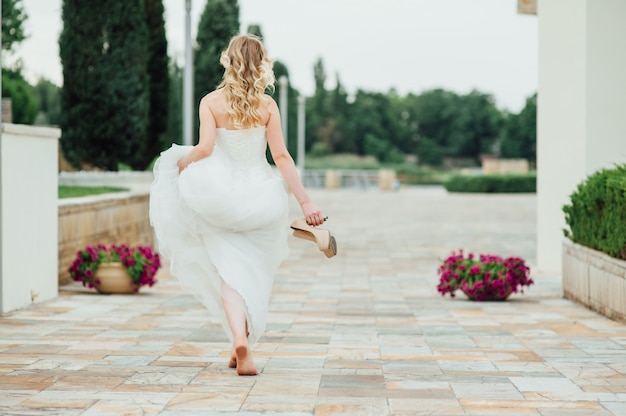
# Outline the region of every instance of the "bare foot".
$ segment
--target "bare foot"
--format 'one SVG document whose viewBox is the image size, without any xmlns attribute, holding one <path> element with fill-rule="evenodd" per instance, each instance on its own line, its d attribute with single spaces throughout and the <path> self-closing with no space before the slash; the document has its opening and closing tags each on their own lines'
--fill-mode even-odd
<svg viewBox="0 0 626 416">
<path fill-rule="evenodd" d="M 231 353 L 231 357 L 229 361 L 228 366 L 230 368 L 236 368 L 237 366 L 237 358 L 235 349 L 233 346 L 233 349 Z M 247 331 L 248 325 L 246 321 L 246 335 L 248 338 L 249 334 L 248 329 Z"/>
<path fill-rule="evenodd" d="M 235 342 L 236 366 L 237 371 L 238 375 L 243 376 L 250 376 L 259 375 L 255 365 L 246 339 L 242 338 L 238 338 Z"/>
</svg>

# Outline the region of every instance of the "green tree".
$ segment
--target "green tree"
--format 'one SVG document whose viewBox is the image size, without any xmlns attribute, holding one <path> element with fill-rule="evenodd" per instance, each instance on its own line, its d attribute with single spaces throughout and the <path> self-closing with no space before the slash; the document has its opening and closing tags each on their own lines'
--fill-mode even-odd
<svg viewBox="0 0 626 416">
<path fill-rule="evenodd" d="M 256 36 L 263 40 L 262 29 L 261 31 L 261 26 L 257 24 L 251 24 L 248 26 L 247 33 L 247 34 L 251 34 Z"/>
<path fill-rule="evenodd" d="M 458 101 L 456 108 L 455 120 L 450 138 L 450 144 L 452 152 L 451 156 L 469 158 L 473 158 L 478 162 L 480 159 L 480 155 L 484 153 L 492 153 L 491 149 L 498 138 L 501 128 L 502 115 L 496 107 L 493 97 L 488 94 L 481 93 L 477 91 L 473 91 L 466 95 L 458 97 Z"/>
<path fill-rule="evenodd" d="M 35 124 L 42 125 L 59 125 L 61 112 L 61 100 L 60 96 L 61 92 L 59 87 L 50 81 L 42 78 L 40 78 L 34 88 L 34 93 L 35 93 L 38 105 L 38 113 L 35 120 Z"/>
<path fill-rule="evenodd" d="M 493 98 L 489 95 L 474 91 L 466 95 L 459 95 L 453 92 L 440 89 L 435 89 L 421 94 L 417 96 L 409 95 L 401 116 L 404 120 L 400 129 L 400 133 L 405 135 L 404 146 L 410 149 L 411 143 L 415 143 L 416 152 L 421 160 L 429 164 L 435 164 L 438 160 L 442 161 L 444 157 L 473 159 L 478 162 L 481 153 L 489 153 L 499 135 L 501 127 L 501 114 L 495 106 Z"/>
<path fill-rule="evenodd" d="M 424 165 L 433 166 L 439 166 L 442 164 L 445 154 L 445 149 L 441 146 L 433 139 L 427 137 L 423 137 L 418 141 L 417 153 L 419 156 L 419 162 Z"/>
<path fill-rule="evenodd" d="M 412 111 L 411 102 L 415 100 L 415 95 L 409 94 L 405 97 L 399 96 L 395 90 L 390 90 L 389 95 L 390 111 L 395 120 L 395 127 L 396 131 L 394 139 L 394 143 L 403 153 L 417 155 L 418 131 L 418 125 L 416 116 Z"/>
<path fill-rule="evenodd" d="M 361 155 L 372 155 L 384 162 L 397 162 L 402 156 L 395 142 L 397 135 L 397 117 L 393 114 L 389 96 L 385 94 L 358 90 L 352 105 L 348 125 L 350 134 L 346 134 L 347 140 L 343 140 L 344 147 L 351 143 L 355 148 L 355 152 Z M 341 151 L 350 151 L 346 148 Z"/>
<path fill-rule="evenodd" d="M 327 100 L 328 93 L 325 87 L 327 76 L 322 58 L 318 58 L 314 65 L 314 71 L 315 91 L 314 96 L 312 99 L 312 105 L 314 112 L 321 120 L 325 119 L 329 112 Z"/>
<path fill-rule="evenodd" d="M 145 138 L 149 103 L 147 65 L 148 34 L 144 7 L 141 1 L 130 1 L 104 0 L 97 2 L 86 2 L 78 0 L 64 0 L 62 14 L 64 27 L 59 40 L 60 54 L 65 82 L 62 92 L 62 109 L 61 126 L 63 133 L 61 143 L 65 158 L 76 167 L 81 167 L 85 164 L 108 170 L 117 170 L 119 162 L 133 165 L 136 153 L 140 151 Z"/>
<path fill-rule="evenodd" d="M 25 124 L 29 125 L 34 123 L 37 113 L 37 101 L 33 87 L 25 80 L 19 70 L 7 69 L 2 69 L 2 97 L 7 98 L 11 98 L 12 106 L 12 122 L 18 124 Z"/>
<path fill-rule="evenodd" d="M 167 130 L 170 91 L 168 66 L 167 43 L 165 28 L 163 0 L 144 0 L 149 40 L 148 47 L 147 70 L 149 78 L 149 104 L 148 121 L 145 139 L 142 143 L 140 151 L 136 152 L 133 162 L 133 167 L 140 170 L 144 170 L 162 149 L 166 140 L 164 136 Z"/>
<path fill-rule="evenodd" d="M 194 52 L 194 102 L 192 106 L 195 112 L 196 128 L 196 138 L 198 121 L 197 108 L 202 97 L 215 89 L 221 81 L 224 70 L 219 61 L 221 53 L 226 49 L 231 38 L 239 32 L 239 8 L 237 0 L 208 0 L 199 21 Z"/>
<path fill-rule="evenodd" d="M 503 133 L 500 145 L 500 156 L 507 158 L 524 158 L 532 162 L 536 162 L 536 138 L 537 124 L 536 120 L 537 112 L 537 93 L 526 99 L 525 107 L 517 114 L 509 115 L 506 119 L 504 124 Z"/>
<path fill-rule="evenodd" d="M 425 150 L 430 154 L 436 155 L 442 154 L 441 161 L 444 153 L 451 153 L 444 150 L 450 147 L 450 137 L 452 136 L 456 117 L 456 104 L 458 101 L 458 97 L 455 93 L 441 89 L 434 89 L 436 90 L 427 91 L 417 96 L 408 97 L 411 102 L 410 109 L 410 118 L 417 126 L 417 155 L 422 159 L 421 153 Z"/>
<path fill-rule="evenodd" d="M 327 74 L 321 57 L 314 63 L 315 94 L 307 101 L 307 128 L 308 148 L 315 148 L 317 153 L 357 152 L 356 147 L 352 141 L 346 141 L 346 134 L 349 129 L 348 125 L 350 121 L 349 116 L 350 109 L 347 100 L 348 95 L 343 86 L 337 73 L 335 87 L 332 91 L 326 89 Z"/>
<path fill-rule="evenodd" d="M 15 45 L 23 41 L 26 37 L 24 30 L 24 24 L 28 17 L 23 7 L 22 0 L 2 0 L 1 8 L 2 6 L 2 51 L 12 51 Z"/>
<path fill-rule="evenodd" d="M 169 66 L 169 86 L 170 90 L 169 97 L 169 103 L 167 135 L 163 139 L 160 147 L 164 149 L 173 143 L 182 144 L 183 126 L 183 116 L 182 112 L 183 94 L 183 69 L 172 59 Z"/>
</svg>

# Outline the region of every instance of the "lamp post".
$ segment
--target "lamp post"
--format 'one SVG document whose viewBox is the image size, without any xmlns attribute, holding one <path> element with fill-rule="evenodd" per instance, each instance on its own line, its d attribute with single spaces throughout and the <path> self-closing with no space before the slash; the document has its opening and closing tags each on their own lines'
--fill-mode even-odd
<svg viewBox="0 0 626 416">
<path fill-rule="evenodd" d="M 192 145 L 192 123 L 193 115 L 192 111 L 193 93 L 193 59 L 191 43 L 191 0 L 185 0 L 186 15 L 185 22 L 185 42 L 186 46 L 185 51 L 184 89 L 183 96 L 183 145 Z"/>
<path fill-rule="evenodd" d="M 298 98 L 298 123 L 297 146 L 297 165 L 301 178 L 304 174 L 305 164 L 305 97 L 301 94 Z"/>
<path fill-rule="evenodd" d="M 281 127 L 283 134 L 286 145 L 288 143 L 287 128 L 287 123 L 288 111 L 287 113 L 288 105 L 288 78 L 284 75 L 279 78 L 280 93 L 279 98 L 280 109 L 281 123 Z"/>
</svg>

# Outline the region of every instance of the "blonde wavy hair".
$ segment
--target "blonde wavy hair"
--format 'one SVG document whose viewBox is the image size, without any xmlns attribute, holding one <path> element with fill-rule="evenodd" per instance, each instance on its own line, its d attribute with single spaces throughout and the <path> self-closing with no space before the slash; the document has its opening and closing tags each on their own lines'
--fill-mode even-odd
<svg viewBox="0 0 626 416">
<path fill-rule="evenodd" d="M 273 70 L 273 61 L 268 57 L 264 46 L 259 38 L 253 35 L 239 35 L 232 38 L 227 49 L 221 55 L 220 62 L 225 69 L 223 79 L 218 88 L 222 88 L 226 96 L 227 106 L 227 111 L 235 128 L 240 129 L 260 126 L 263 122 L 259 109 L 261 98 L 267 88 L 273 88 L 275 81 Z"/>
</svg>

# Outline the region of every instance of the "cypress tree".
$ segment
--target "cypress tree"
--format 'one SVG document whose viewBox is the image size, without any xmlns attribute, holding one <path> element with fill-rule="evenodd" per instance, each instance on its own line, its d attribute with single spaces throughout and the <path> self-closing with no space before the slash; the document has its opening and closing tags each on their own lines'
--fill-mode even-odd
<svg viewBox="0 0 626 416">
<path fill-rule="evenodd" d="M 193 106 L 197 119 L 197 109 L 200 99 L 215 88 L 221 81 L 223 73 L 223 68 L 219 62 L 221 52 L 226 49 L 231 38 L 239 32 L 239 8 L 237 0 L 208 0 L 199 22 L 194 53 L 194 102 Z"/>
<path fill-rule="evenodd" d="M 182 129 L 183 121 L 182 105 L 183 101 L 183 69 L 176 63 L 175 59 L 171 59 L 169 67 L 169 86 L 170 90 L 169 97 L 169 105 L 167 129 L 167 134 L 160 147 L 165 148 L 173 142 L 178 144 L 182 144 L 182 137 L 183 133 Z"/>
<path fill-rule="evenodd" d="M 147 71 L 149 78 L 149 106 L 148 121 L 145 140 L 142 144 L 141 151 L 137 152 L 132 167 L 138 170 L 144 170 L 164 147 L 164 144 L 171 143 L 165 136 L 168 124 L 169 96 L 170 92 L 168 67 L 167 42 L 165 28 L 163 0 L 144 0 L 149 41 L 148 46 Z"/>
<path fill-rule="evenodd" d="M 76 167 L 81 167 L 85 164 L 108 170 L 117 170 L 119 162 L 131 164 L 145 139 L 148 107 L 147 45 L 148 35 L 144 9 L 142 0 L 119 1 L 115 0 L 102 0 L 98 2 L 86 2 L 78 0 L 64 0 L 62 13 L 64 25 L 59 41 L 64 80 L 61 103 L 62 107 L 61 127 L 63 132 L 61 143 L 65 158 Z"/>
</svg>

